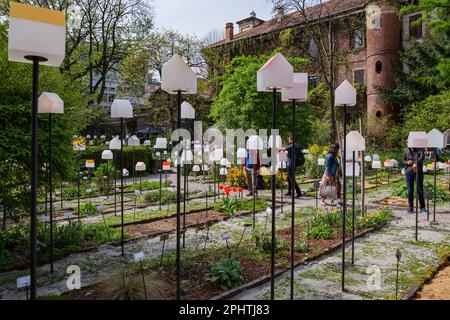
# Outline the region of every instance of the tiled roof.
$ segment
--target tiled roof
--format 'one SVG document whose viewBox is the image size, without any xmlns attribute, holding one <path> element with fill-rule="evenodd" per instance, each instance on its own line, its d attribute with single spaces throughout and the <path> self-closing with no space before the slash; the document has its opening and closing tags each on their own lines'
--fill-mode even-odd
<svg viewBox="0 0 450 320">
<path fill-rule="evenodd" d="M 313 20 L 322 17 L 339 14 L 348 11 L 364 7 L 369 0 L 330 0 L 320 5 L 320 4 L 312 6 L 305 10 L 309 20 Z M 258 25 L 253 28 L 234 35 L 233 41 L 243 38 L 256 36 L 287 28 L 302 23 L 304 20 L 300 13 L 296 11 L 285 15 L 280 22 L 275 18 Z M 211 47 L 219 46 L 228 42 L 224 39 L 210 46 Z"/>
</svg>

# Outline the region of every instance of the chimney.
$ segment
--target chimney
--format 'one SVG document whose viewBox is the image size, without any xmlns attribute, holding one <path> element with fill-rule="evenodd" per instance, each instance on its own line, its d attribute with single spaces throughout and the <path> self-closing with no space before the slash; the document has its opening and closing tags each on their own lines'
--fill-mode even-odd
<svg viewBox="0 0 450 320">
<path fill-rule="evenodd" d="M 282 6 L 278 6 L 276 9 L 276 18 L 277 22 L 281 22 L 284 16 L 284 8 Z"/>
<path fill-rule="evenodd" d="M 232 41 L 234 37 L 234 28 L 233 23 L 227 23 L 226 26 L 226 39 L 225 39 L 228 43 L 228 41 Z"/>
</svg>

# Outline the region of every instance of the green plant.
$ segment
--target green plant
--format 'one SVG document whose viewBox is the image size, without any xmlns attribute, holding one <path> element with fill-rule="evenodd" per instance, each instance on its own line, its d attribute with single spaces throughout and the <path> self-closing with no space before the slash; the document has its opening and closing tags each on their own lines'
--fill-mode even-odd
<svg viewBox="0 0 450 320">
<path fill-rule="evenodd" d="M 80 216 L 84 216 L 91 215 L 99 213 L 99 211 L 96 205 L 89 203 L 82 203 L 80 206 L 80 213 L 79 211 Z M 75 208 L 74 212 L 77 216 L 78 214 L 78 208 Z"/>
<path fill-rule="evenodd" d="M 363 217 L 358 217 L 357 223 L 358 227 L 364 229 L 375 228 L 380 226 L 389 221 L 393 216 L 392 211 L 386 208 L 383 208 L 378 211 L 370 213 L 368 213 Z"/>
<path fill-rule="evenodd" d="M 298 252 L 305 253 L 309 251 L 309 244 L 303 240 L 301 241 L 296 242 L 294 246 L 294 250 Z"/>
<path fill-rule="evenodd" d="M 140 182 L 134 184 L 128 187 L 128 189 L 130 189 L 132 191 L 140 190 L 140 188 L 147 190 L 154 190 L 159 189 L 160 185 L 159 181 L 152 181 L 144 180 L 146 181 L 142 181 L 142 186 Z M 170 187 L 171 183 L 170 181 L 165 182 L 164 180 L 162 183 L 162 188 Z"/>
<path fill-rule="evenodd" d="M 391 195 L 396 196 L 406 199 L 408 196 L 408 190 L 407 186 L 404 184 L 394 189 Z M 444 202 L 449 201 L 450 197 L 441 187 L 437 186 L 436 191 L 436 198 L 437 202 Z M 434 193 L 434 188 L 433 184 L 429 182 L 425 182 L 424 187 L 425 190 L 432 190 Z"/>
<path fill-rule="evenodd" d="M 151 275 L 145 275 L 145 291 L 144 288 L 143 281 L 141 275 L 135 274 L 130 275 L 123 271 L 117 274 L 116 274 L 101 282 L 98 286 L 101 300 L 145 300 L 147 296 L 147 300 L 162 300 L 166 297 L 164 293 L 168 286 L 164 281 L 155 278 Z"/>
<path fill-rule="evenodd" d="M 264 252 L 271 252 L 272 248 L 272 240 L 271 235 L 262 231 L 255 230 L 252 234 L 252 238 L 255 243 L 255 247 L 258 248 Z M 286 241 L 277 237 L 275 243 L 275 251 L 278 252 L 285 250 L 289 247 Z"/>
<path fill-rule="evenodd" d="M 167 190 L 162 190 L 161 197 L 161 203 L 165 204 L 166 203 L 170 200 L 171 202 L 175 202 L 176 200 L 176 192 L 171 191 Z M 144 196 L 145 201 L 146 201 L 150 203 L 159 203 L 160 199 L 160 194 L 159 189 L 158 191 L 154 191 L 145 193 Z M 181 197 L 183 197 L 183 192 L 181 192 Z"/>
<path fill-rule="evenodd" d="M 211 263 L 211 274 L 205 278 L 206 280 L 214 283 L 218 283 L 222 290 L 227 290 L 243 282 L 244 280 L 243 269 L 239 261 L 233 256 L 228 258 Z"/>
<path fill-rule="evenodd" d="M 235 214 L 237 207 L 237 202 L 236 198 L 235 198 L 227 195 L 222 198 L 222 203 L 220 203 L 220 207 L 219 211 L 227 214 L 229 218 L 230 217 L 233 217 Z"/>
</svg>

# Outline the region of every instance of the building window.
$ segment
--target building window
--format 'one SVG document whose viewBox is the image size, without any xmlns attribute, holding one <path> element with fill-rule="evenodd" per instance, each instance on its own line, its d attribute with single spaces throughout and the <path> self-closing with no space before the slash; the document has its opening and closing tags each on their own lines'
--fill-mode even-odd
<svg viewBox="0 0 450 320">
<path fill-rule="evenodd" d="M 308 49 L 308 54 L 312 57 L 317 57 L 318 55 L 319 54 L 317 45 L 314 39 L 312 37 L 309 42 Z"/>
<path fill-rule="evenodd" d="M 411 38 L 418 39 L 422 38 L 422 28 L 423 24 L 422 22 L 418 22 L 421 18 L 422 20 L 422 14 L 416 14 L 412 16 L 410 16 L 409 21 L 409 37 Z"/>
<path fill-rule="evenodd" d="M 356 29 L 352 32 L 350 42 L 350 49 L 357 49 L 364 48 L 365 46 L 365 35 L 364 28 L 360 28 Z"/>
<path fill-rule="evenodd" d="M 316 88 L 319 84 L 319 77 L 314 75 L 315 76 L 311 76 L 307 77 L 309 78 L 308 80 L 310 88 Z"/>
<path fill-rule="evenodd" d="M 381 73 L 382 71 L 382 63 L 381 61 L 377 61 L 375 65 L 375 69 L 376 73 Z"/>
<path fill-rule="evenodd" d="M 354 81 L 353 79 L 354 84 L 364 84 L 365 82 L 365 78 L 364 80 L 365 74 L 365 70 L 363 69 L 359 69 L 361 70 L 354 70 Z"/>
</svg>

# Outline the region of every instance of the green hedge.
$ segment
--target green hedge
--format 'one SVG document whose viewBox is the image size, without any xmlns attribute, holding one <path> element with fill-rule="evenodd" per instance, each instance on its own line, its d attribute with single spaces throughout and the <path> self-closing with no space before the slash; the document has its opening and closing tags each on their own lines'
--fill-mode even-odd
<svg viewBox="0 0 450 320">
<path fill-rule="evenodd" d="M 148 146 L 130 147 L 124 146 L 124 167 L 129 170 L 131 177 L 133 172 L 133 149 L 134 151 L 134 165 L 138 162 L 143 162 L 146 164 L 147 172 L 151 172 L 153 165 L 153 157 L 154 151 L 152 147 Z M 108 146 L 105 145 L 101 146 L 87 146 L 85 151 L 79 153 L 80 155 L 80 163 L 83 167 L 86 160 L 90 159 L 94 160 L 97 167 L 106 160 L 101 159 L 102 152 L 108 149 Z M 114 156 L 114 163 L 119 165 L 121 157 L 121 150 L 113 150 Z M 136 172 L 136 176 L 138 177 L 140 173 Z"/>
</svg>

